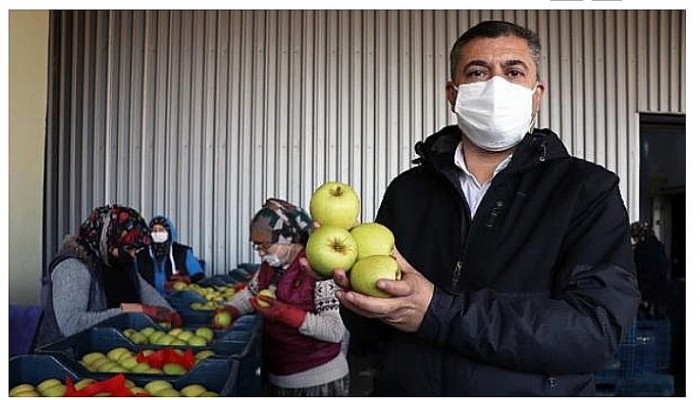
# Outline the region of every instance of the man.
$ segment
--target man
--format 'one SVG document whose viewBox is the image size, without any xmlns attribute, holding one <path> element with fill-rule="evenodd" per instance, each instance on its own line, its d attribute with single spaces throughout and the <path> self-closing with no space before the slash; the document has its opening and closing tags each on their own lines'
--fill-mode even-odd
<svg viewBox="0 0 700 400">
<path fill-rule="evenodd" d="M 338 269 L 333 278 L 344 290 L 338 291 L 344 321 L 351 333 L 350 352 L 372 355 L 378 361 L 374 387 L 375 395 L 475 396 L 544 395 L 592 395 L 595 390 L 593 375 L 602 368 L 615 352 L 635 316 L 639 299 L 631 251 L 628 216 L 618 189 L 618 177 L 603 168 L 569 155 L 557 135 L 548 130 L 531 129 L 545 89 L 538 76 L 539 38 L 529 30 L 507 22 L 487 21 L 474 26 L 458 39 L 451 52 L 451 81 L 446 84 L 446 96 L 458 118 L 458 126 L 448 126 L 416 145 L 419 166 L 401 174 L 388 187 L 375 220 L 392 229 L 396 239 L 396 255 L 404 275 L 400 281 L 379 280 L 377 286 L 394 297 L 386 299 L 368 297 L 349 290 L 347 275 Z"/>
</svg>

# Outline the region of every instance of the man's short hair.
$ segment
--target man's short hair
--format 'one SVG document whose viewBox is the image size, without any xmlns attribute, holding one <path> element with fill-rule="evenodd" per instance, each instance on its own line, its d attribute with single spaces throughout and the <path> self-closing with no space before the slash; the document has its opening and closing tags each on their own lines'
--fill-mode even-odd
<svg viewBox="0 0 700 400">
<path fill-rule="evenodd" d="M 480 22 L 480 23 L 472 27 L 460 36 L 454 44 L 450 53 L 450 67 L 451 79 L 455 78 L 456 71 L 461 55 L 462 48 L 469 42 L 474 39 L 481 38 L 495 38 L 507 36 L 515 36 L 526 40 L 532 56 L 539 72 L 539 65 L 541 50 L 541 45 L 538 35 L 532 31 L 524 27 L 506 21 L 492 20 Z"/>
</svg>

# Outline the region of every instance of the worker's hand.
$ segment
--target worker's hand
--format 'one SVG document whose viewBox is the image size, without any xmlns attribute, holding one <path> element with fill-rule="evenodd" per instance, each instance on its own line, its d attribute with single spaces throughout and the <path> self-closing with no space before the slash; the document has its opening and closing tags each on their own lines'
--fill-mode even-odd
<svg viewBox="0 0 700 400">
<path fill-rule="evenodd" d="M 391 253 L 399 264 L 402 274 L 401 280 L 397 281 L 381 279 L 377 282 L 377 287 L 391 296 L 390 298 L 378 298 L 364 295 L 351 290 L 348 278 L 343 270 L 337 269 L 334 273 L 334 280 L 341 289 L 336 292 L 336 296 L 343 305 L 352 311 L 368 318 L 378 319 L 400 330 L 408 332 L 416 332 L 423 320 L 433 295 L 434 285 L 408 263 L 395 248 Z"/>
<path fill-rule="evenodd" d="M 299 329 L 303 323 L 306 317 L 306 311 L 271 297 L 262 295 L 258 295 L 249 299 L 251 306 L 267 320 L 282 322 L 295 329 Z"/>
</svg>

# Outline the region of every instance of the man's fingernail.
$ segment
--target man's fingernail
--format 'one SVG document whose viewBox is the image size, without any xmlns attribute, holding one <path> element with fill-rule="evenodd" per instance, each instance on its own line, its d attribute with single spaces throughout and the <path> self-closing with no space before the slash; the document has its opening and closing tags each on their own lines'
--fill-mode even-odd
<svg viewBox="0 0 700 400">
<path fill-rule="evenodd" d="M 340 290 L 337 290 L 335 293 L 335 294 L 338 299 L 342 299 L 344 297 L 344 293 Z"/>
</svg>

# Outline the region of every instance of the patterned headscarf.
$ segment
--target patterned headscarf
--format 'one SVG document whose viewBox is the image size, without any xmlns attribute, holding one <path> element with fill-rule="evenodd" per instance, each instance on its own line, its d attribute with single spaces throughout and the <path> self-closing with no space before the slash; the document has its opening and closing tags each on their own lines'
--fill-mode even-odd
<svg viewBox="0 0 700 400">
<path fill-rule="evenodd" d="M 255 215 L 250 224 L 250 241 L 255 243 L 276 244 L 286 244 L 295 243 L 306 244 L 310 233 L 312 221 L 307 212 L 301 208 L 286 201 L 273 198 L 269 198 L 264 205 Z"/>
<path fill-rule="evenodd" d="M 149 229 L 152 230 L 155 225 L 159 225 L 163 226 L 168 233 L 168 238 L 166 242 L 160 243 L 152 242 L 151 246 L 153 253 L 157 260 L 161 260 L 170 254 L 171 246 L 175 239 L 176 233 L 174 226 L 170 220 L 164 216 L 160 215 L 153 218 L 149 223 Z"/>
<path fill-rule="evenodd" d="M 109 257 L 113 249 L 126 250 L 137 250 L 147 246 L 150 242 L 149 231 L 145 221 L 137 211 L 128 207 L 117 205 L 107 205 L 94 209 L 91 213 L 82 223 L 79 229 L 78 238 L 96 257 L 102 260 L 105 264 L 110 265 Z"/>
<path fill-rule="evenodd" d="M 643 241 L 649 237 L 654 235 L 653 231 L 647 222 L 637 221 L 632 224 L 630 230 L 631 228 L 631 234 L 632 238 L 638 242 Z"/>
</svg>

